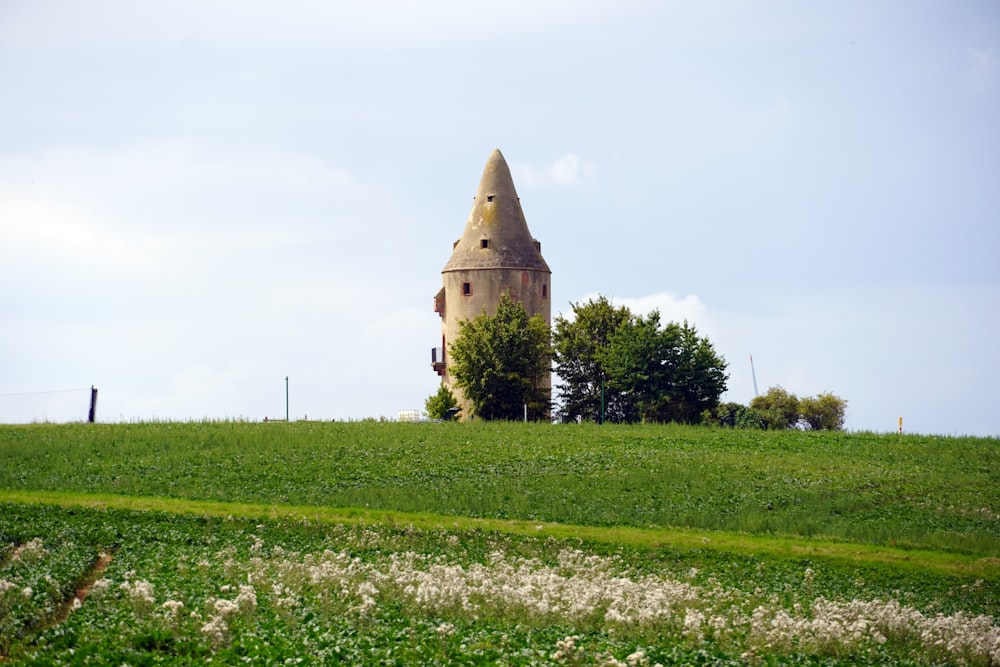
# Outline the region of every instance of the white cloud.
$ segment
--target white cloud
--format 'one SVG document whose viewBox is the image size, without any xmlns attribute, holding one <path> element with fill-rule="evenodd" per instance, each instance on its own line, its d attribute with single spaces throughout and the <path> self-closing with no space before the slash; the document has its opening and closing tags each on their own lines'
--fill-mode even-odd
<svg viewBox="0 0 1000 667">
<path fill-rule="evenodd" d="M 698 328 L 706 324 L 708 312 L 706 307 L 696 295 L 687 295 L 682 297 L 672 293 L 661 292 L 638 297 L 607 297 L 617 306 L 625 306 L 634 313 L 646 315 L 655 310 L 659 310 L 661 323 L 687 321 Z M 597 297 L 596 293 L 584 297 L 583 302 Z"/>
<path fill-rule="evenodd" d="M 1000 71 L 1000 58 L 993 47 L 978 49 L 971 49 L 969 56 L 969 62 L 967 72 L 967 77 L 970 88 L 975 93 L 983 93 L 993 86 Z"/>
<path fill-rule="evenodd" d="M 571 153 L 558 158 L 545 167 L 539 168 L 518 164 L 512 167 L 515 182 L 522 183 L 528 186 L 541 187 L 549 186 L 566 187 L 576 187 L 593 185 L 596 178 L 596 167 L 593 163 L 583 159 L 577 155 Z"/>
</svg>

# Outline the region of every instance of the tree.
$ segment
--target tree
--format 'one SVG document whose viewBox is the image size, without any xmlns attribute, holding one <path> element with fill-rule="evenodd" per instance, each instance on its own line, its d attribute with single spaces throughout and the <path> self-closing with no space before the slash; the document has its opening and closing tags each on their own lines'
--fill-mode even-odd
<svg viewBox="0 0 1000 667">
<path fill-rule="evenodd" d="M 710 424 L 713 424 L 725 427 L 734 428 L 739 415 L 747 408 L 739 403 L 731 402 L 725 403 L 721 403 L 713 410 L 705 421 Z"/>
<path fill-rule="evenodd" d="M 616 391 L 621 393 L 625 409 L 622 421 L 662 421 L 657 413 L 662 406 L 663 390 L 667 383 L 667 373 L 671 355 L 671 343 L 660 328 L 659 312 L 655 311 L 646 317 L 634 316 L 620 326 L 611 337 L 600 358 L 609 375 L 610 383 Z"/>
<path fill-rule="evenodd" d="M 765 429 L 766 426 L 763 414 L 753 407 L 747 407 L 737 415 L 735 422 L 734 427 L 741 429 Z"/>
<path fill-rule="evenodd" d="M 696 328 L 685 321 L 683 325 L 672 322 L 661 328 L 659 312 L 655 310 L 646 317 L 634 317 L 620 326 L 611 337 L 607 346 L 599 358 L 609 375 L 611 385 L 622 394 L 628 406 L 625 415 L 626 420 L 635 422 L 636 416 L 644 421 L 698 423 L 703 412 L 716 407 L 727 383 L 726 362 L 716 354 L 710 341 L 697 335 Z"/>
<path fill-rule="evenodd" d="M 425 412 L 430 419 L 451 419 L 459 412 L 457 400 L 450 388 L 442 382 L 437 392 L 426 399 L 425 404 Z"/>
<path fill-rule="evenodd" d="M 735 402 L 721 403 L 713 410 L 705 421 L 708 423 L 731 428 L 737 427 L 737 423 L 748 409 L 748 407 Z"/>
<path fill-rule="evenodd" d="M 799 400 L 799 417 L 813 430 L 842 430 L 845 421 L 847 401 L 827 391 L 815 397 L 807 397 Z"/>
<path fill-rule="evenodd" d="M 450 373 L 471 404 L 473 416 L 489 420 L 513 420 L 522 418 L 525 404 L 531 420 L 547 419 L 550 411 L 549 394 L 549 378 L 552 357 L 550 329 L 540 315 L 529 318 L 523 306 L 505 293 L 500 296 L 495 314 L 491 317 L 484 312 L 473 319 L 460 321 L 458 335 L 449 347 L 452 362 Z"/>
<path fill-rule="evenodd" d="M 698 336 L 696 328 L 686 321 L 681 325 L 672 322 L 667 328 L 674 328 L 679 338 L 679 343 L 672 382 L 672 395 L 675 414 L 674 420 L 686 423 L 696 423 L 704 411 L 714 408 L 727 387 L 728 374 L 725 372 L 727 365 L 723 358 L 717 355 L 711 343 L 705 338 Z"/>
<path fill-rule="evenodd" d="M 608 374 L 601 361 L 601 357 L 615 331 L 633 317 L 627 307 L 615 307 L 604 295 L 595 299 L 590 299 L 586 304 L 571 304 L 574 319 L 568 320 L 560 315 L 555 318 L 553 336 L 553 350 L 556 374 L 561 378 L 559 417 L 564 421 L 575 420 L 577 416 L 589 421 L 601 421 L 602 417 L 613 422 L 625 421 L 627 410 L 622 392 L 610 386 Z"/>
<path fill-rule="evenodd" d="M 758 411 L 767 429 L 778 430 L 794 427 L 799 422 L 799 400 L 795 395 L 788 392 L 780 386 L 773 386 L 764 394 L 756 397 L 750 402 L 750 407 Z"/>
</svg>

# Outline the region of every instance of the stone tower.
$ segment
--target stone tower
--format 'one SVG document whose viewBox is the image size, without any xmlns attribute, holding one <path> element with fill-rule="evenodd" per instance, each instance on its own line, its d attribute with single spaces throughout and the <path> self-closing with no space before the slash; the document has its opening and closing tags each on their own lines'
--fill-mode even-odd
<svg viewBox="0 0 1000 667">
<path fill-rule="evenodd" d="M 470 415 L 470 407 L 460 389 L 455 387 L 449 371 L 448 345 L 457 338 L 460 321 L 474 318 L 484 312 L 493 316 L 501 294 L 506 292 L 524 306 L 529 317 L 539 315 L 551 326 L 551 271 L 541 254 L 540 243 L 531 236 L 508 166 L 498 148 L 492 152 L 486 164 L 461 238 L 454 243 L 452 255 L 442 271 L 443 286 L 435 297 L 434 309 L 442 319 L 441 346 L 432 349 L 432 367 L 452 390 L 462 407 L 462 416 Z"/>
</svg>

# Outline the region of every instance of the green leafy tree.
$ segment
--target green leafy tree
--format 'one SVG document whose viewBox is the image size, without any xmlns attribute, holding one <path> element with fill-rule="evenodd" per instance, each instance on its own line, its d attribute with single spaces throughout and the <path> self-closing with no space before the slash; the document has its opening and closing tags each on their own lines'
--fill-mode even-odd
<svg viewBox="0 0 1000 667">
<path fill-rule="evenodd" d="M 442 382 L 437 392 L 426 399 L 425 404 L 425 412 L 428 417 L 432 419 L 451 419 L 458 413 L 458 401 L 449 387 Z"/>
<path fill-rule="evenodd" d="M 847 401 L 827 391 L 814 397 L 806 397 L 799 401 L 799 414 L 802 421 L 812 430 L 842 430 L 845 422 Z"/>
<path fill-rule="evenodd" d="M 585 420 L 599 422 L 602 418 L 602 402 L 604 407 L 603 416 L 606 420 L 615 422 L 626 421 L 628 406 L 621 391 L 610 385 L 609 376 L 600 359 L 615 332 L 633 318 L 627 307 L 615 307 L 604 295 L 583 304 L 572 304 L 573 316 L 571 320 L 560 316 L 555 317 L 553 335 L 554 370 L 561 380 L 559 416 L 564 421 L 575 420 L 578 416 Z"/>
<path fill-rule="evenodd" d="M 702 413 L 717 406 L 720 397 L 727 387 L 728 376 L 726 372 L 727 364 L 722 357 L 717 354 L 708 339 L 698 335 L 696 328 L 686 321 L 682 324 L 672 323 L 666 328 L 674 328 L 679 339 L 671 388 L 672 401 L 674 408 L 673 420 L 688 423 L 697 423 Z"/>
<path fill-rule="evenodd" d="M 665 399 L 663 388 L 667 385 L 668 368 L 672 354 L 670 342 L 660 327 L 659 313 L 655 311 L 648 316 L 634 316 L 615 331 L 600 357 L 600 361 L 609 374 L 610 383 L 616 392 L 620 392 L 624 408 L 623 421 L 660 421 L 658 413 Z"/>
<path fill-rule="evenodd" d="M 728 402 L 718 405 L 703 422 L 729 428 L 748 429 L 764 429 L 764 423 L 762 414 L 754 408 L 734 402 Z"/>
<path fill-rule="evenodd" d="M 748 406 L 741 412 L 737 416 L 734 424 L 735 428 L 744 429 L 765 429 L 766 427 L 764 416 L 759 410 Z"/>
<path fill-rule="evenodd" d="M 452 361 L 450 372 L 472 406 L 472 415 L 489 420 L 515 420 L 521 418 L 526 404 L 530 420 L 548 419 L 550 411 L 548 380 L 551 369 L 552 354 L 550 329 L 541 316 L 528 317 L 524 307 L 505 293 L 501 295 L 494 315 L 481 314 L 459 324 L 458 337 L 448 346 Z"/>
<path fill-rule="evenodd" d="M 794 427 L 799 422 L 799 399 L 793 394 L 778 385 L 768 389 L 765 394 L 755 397 L 751 402 L 750 407 L 758 411 L 763 421 L 764 428 L 775 430 L 780 430 Z"/>
<path fill-rule="evenodd" d="M 719 405 L 712 411 L 709 423 L 716 424 L 720 426 L 732 428 L 737 427 L 737 423 L 749 407 L 735 402 L 727 402 Z"/>
<path fill-rule="evenodd" d="M 629 407 L 625 415 L 627 421 L 633 421 L 638 417 L 644 421 L 698 423 L 704 411 L 715 409 L 727 384 L 726 362 L 717 354 L 709 341 L 699 336 L 694 326 L 687 323 L 679 324 L 672 322 L 661 328 L 659 311 L 654 311 L 645 317 L 634 317 L 616 330 L 600 359 L 610 378 L 611 385 L 622 394 Z"/>
</svg>

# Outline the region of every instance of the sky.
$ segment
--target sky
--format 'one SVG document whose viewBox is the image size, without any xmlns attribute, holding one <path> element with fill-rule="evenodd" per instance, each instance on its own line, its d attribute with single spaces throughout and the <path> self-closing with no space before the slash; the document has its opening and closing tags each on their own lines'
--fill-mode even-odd
<svg viewBox="0 0 1000 667">
<path fill-rule="evenodd" d="M 419 410 L 438 387 L 429 352 L 441 335 L 433 300 L 454 240 L 461 236 L 486 159 L 499 147 L 510 167 L 527 220 L 552 271 L 553 317 L 600 294 L 642 313 L 658 307 L 663 320 L 689 320 L 728 362 L 727 400 L 747 404 L 758 391 L 779 385 L 800 397 L 830 391 L 847 400 L 848 430 L 917 433 L 1000 437 L 1000 5 L 995 1 L 706 2 L 377 0 L 358 2 L 175 0 L 171 2 L 0 0 L 0 423 L 85 420 L 92 386 L 98 389 L 97 421 L 284 418 L 301 419 L 396 418 L 400 410 Z"/>
</svg>

